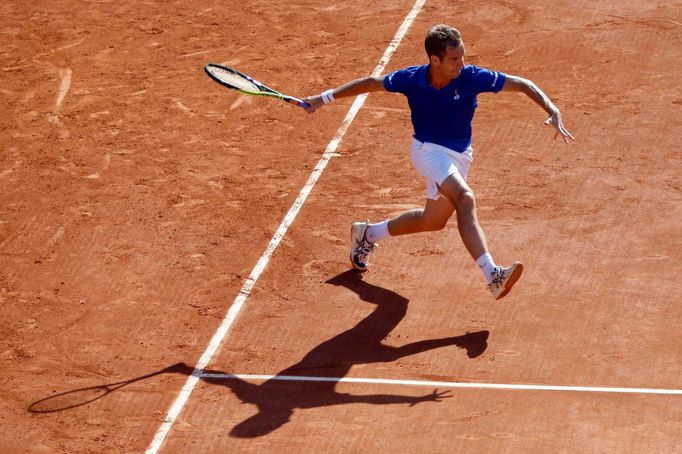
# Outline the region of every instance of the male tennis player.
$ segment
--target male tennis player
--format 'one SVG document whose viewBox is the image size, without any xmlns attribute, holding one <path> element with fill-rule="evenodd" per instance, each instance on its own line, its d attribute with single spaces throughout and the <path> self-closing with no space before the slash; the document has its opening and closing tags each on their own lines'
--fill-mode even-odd
<svg viewBox="0 0 682 454">
<path fill-rule="evenodd" d="M 392 219 L 377 223 L 359 222 L 352 224 L 350 261 L 355 270 L 364 271 L 369 267 L 369 257 L 381 240 L 387 237 L 442 229 L 455 211 L 460 235 L 465 246 L 486 277 L 489 289 L 496 300 L 504 297 L 520 277 L 523 270 L 523 264 L 518 261 L 507 267 L 497 266 L 489 251 L 484 234 L 477 219 L 474 193 L 465 181 L 473 158 L 471 125 L 479 93 L 504 91 L 523 92 L 550 115 L 545 123 L 553 126 L 556 131 L 555 137 L 560 136 L 568 143 L 575 138 L 564 128 L 560 111 L 544 93 L 532 82 L 523 78 L 464 64 L 465 46 L 459 31 L 447 25 L 441 24 L 433 27 L 427 34 L 425 44 L 429 64 L 401 69 L 384 76 L 359 78 L 339 87 L 305 99 L 312 106 L 306 110 L 310 113 L 338 98 L 356 96 L 363 93 L 383 90 L 401 93 L 407 97 L 414 131 L 412 147 L 412 161 L 415 168 L 426 180 L 426 208 L 406 212 Z"/>
</svg>

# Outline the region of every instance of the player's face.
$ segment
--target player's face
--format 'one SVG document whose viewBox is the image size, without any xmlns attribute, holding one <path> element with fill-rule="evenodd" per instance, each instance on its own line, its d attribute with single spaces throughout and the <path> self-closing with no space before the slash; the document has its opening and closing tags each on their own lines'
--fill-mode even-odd
<svg viewBox="0 0 682 454">
<path fill-rule="evenodd" d="M 464 57 L 466 53 L 463 42 L 457 47 L 448 48 L 443 57 L 432 56 L 432 65 L 437 67 L 439 72 L 445 77 L 453 79 L 458 77 L 464 65 Z"/>
</svg>

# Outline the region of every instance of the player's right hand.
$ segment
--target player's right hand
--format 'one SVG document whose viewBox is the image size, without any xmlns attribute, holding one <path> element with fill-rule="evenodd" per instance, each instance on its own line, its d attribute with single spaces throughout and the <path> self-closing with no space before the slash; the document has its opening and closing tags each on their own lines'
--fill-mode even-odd
<svg viewBox="0 0 682 454">
<path fill-rule="evenodd" d="M 321 95 L 315 95 L 303 99 L 303 101 L 307 102 L 311 106 L 307 108 L 304 109 L 310 114 L 311 114 L 324 105 Z"/>
</svg>

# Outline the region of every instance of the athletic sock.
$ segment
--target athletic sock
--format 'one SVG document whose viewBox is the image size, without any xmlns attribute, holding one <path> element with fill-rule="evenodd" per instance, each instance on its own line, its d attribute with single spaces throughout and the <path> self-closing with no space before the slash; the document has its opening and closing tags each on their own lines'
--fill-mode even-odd
<svg viewBox="0 0 682 454">
<path fill-rule="evenodd" d="M 367 228 L 365 234 L 365 238 L 371 243 L 376 243 L 391 235 L 389 234 L 388 227 L 388 220 L 375 224 L 370 224 Z"/>
<path fill-rule="evenodd" d="M 496 265 L 493 260 L 491 255 L 489 253 L 485 253 L 479 257 L 476 261 L 477 265 L 479 266 L 487 280 L 488 284 L 492 283 L 492 276 L 493 272 L 496 267 Z"/>
</svg>

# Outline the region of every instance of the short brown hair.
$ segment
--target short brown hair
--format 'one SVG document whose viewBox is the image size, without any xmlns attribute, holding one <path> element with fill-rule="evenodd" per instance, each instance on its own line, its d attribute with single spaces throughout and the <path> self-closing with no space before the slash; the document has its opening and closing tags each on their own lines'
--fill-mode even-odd
<svg viewBox="0 0 682 454">
<path fill-rule="evenodd" d="M 425 49 L 429 58 L 431 55 L 435 55 L 442 59 L 448 49 L 458 47 L 462 42 L 461 34 L 458 30 L 445 24 L 438 24 L 430 29 L 426 36 L 425 43 Z"/>
</svg>

